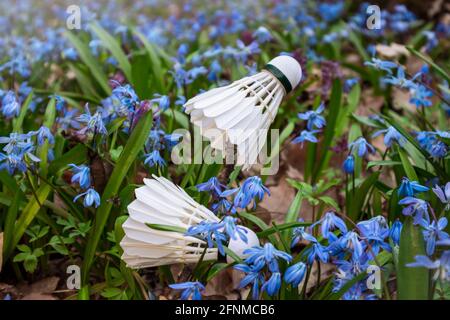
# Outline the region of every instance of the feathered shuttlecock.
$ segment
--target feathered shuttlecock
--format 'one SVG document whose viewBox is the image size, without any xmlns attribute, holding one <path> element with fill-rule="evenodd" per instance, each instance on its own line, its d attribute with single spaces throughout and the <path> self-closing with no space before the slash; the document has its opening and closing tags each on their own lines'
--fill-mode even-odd
<svg viewBox="0 0 450 320">
<path fill-rule="evenodd" d="M 216 88 L 198 95 L 188 100 L 184 105 L 186 114 L 190 114 L 192 123 L 199 127 L 202 135 L 211 141 L 211 147 L 222 152 L 223 157 L 236 146 L 237 152 L 236 164 L 241 165 L 245 169 L 257 163 L 258 156 L 266 141 L 268 130 L 276 115 L 283 97 L 299 84 L 302 76 L 302 70 L 300 64 L 292 57 L 284 55 L 272 59 L 261 72 L 234 82 L 227 86 Z"/>
<path fill-rule="evenodd" d="M 158 230 L 150 228 L 148 224 L 155 224 L 176 227 L 186 230 L 203 222 L 220 222 L 219 218 L 212 212 L 192 199 L 184 190 L 165 178 L 153 176 L 155 179 L 144 179 L 145 186 L 135 189 L 136 199 L 128 207 L 129 216 L 122 226 L 126 234 L 120 243 L 123 250 L 122 260 L 129 266 L 135 268 L 141 268 L 180 263 L 196 263 L 204 253 L 203 260 L 215 260 L 223 258 L 216 247 L 208 247 L 207 242 L 199 237 L 189 236 L 180 232 Z M 246 242 L 239 237 L 229 240 L 227 247 L 242 258 L 246 256 L 242 253 L 248 248 L 259 245 L 259 241 L 254 231 L 239 225 L 240 230 L 245 230 Z M 226 258 L 228 262 L 234 261 L 228 256 Z"/>
</svg>

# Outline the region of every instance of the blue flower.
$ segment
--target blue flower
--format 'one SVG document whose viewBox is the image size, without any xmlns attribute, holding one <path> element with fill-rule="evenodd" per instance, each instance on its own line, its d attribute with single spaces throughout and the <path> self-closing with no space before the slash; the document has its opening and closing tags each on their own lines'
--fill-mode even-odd
<svg viewBox="0 0 450 320">
<path fill-rule="evenodd" d="M 50 145 L 54 144 L 55 140 L 54 141 L 54 137 L 49 128 L 45 126 L 41 126 L 36 132 L 33 132 L 33 134 L 36 134 L 37 138 L 38 145 L 40 146 L 44 144 L 45 140 L 47 140 Z"/>
<path fill-rule="evenodd" d="M 216 195 L 220 195 L 222 193 L 222 189 L 226 187 L 218 181 L 217 177 L 211 177 L 209 180 L 203 183 L 198 184 L 196 187 L 198 191 L 214 192 Z"/>
<path fill-rule="evenodd" d="M 264 43 L 269 41 L 273 38 L 272 37 L 268 29 L 262 26 L 260 26 L 252 35 L 256 40 L 259 44 Z"/>
<path fill-rule="evenodd" d="M 308 121 L 307 122 L 307 130 L 310 131 L 315 127 L 319 129 L 323 128 L 326 124 L 326 120 L 325 119 L 321 114 L 324 110 L 325 106 L 322 102 L 316 111 L 308 111 L 304 113 L 299 113 L 298 116 L 300 119 Z"/>
<path fill-rule="evenodd" d="M 262 285 L 261 289 L 262 291 L 266 291 L 269 296 L 274 296 L 274 295 L 278 294 L 279 290 L 281 286 L 281 276 L 280 272 L 273 272 L 270 278 Z"/>
<path fill-rule="evenodd" d="M 300 135 L 295 138 L 292 142 L 294 144 L 300 144 L 302 148 L 305 141 L 309 141 L 313 143 L 317 143 L 318 141 L 318 139 L 313 135 L 319 132 L 318 130 L 314 130 L 310 131 L 303 130 L 300 134 Z"/>
<path fill-rule="evenodd" d="M 407 216 L 414 216 L 414 224 L 418 224 L 421 223 L 422 219 L 429 220 L 428 209 L 428 205 L 426 201 L 412 197 L 406 197 L 398 202 L 401 205 L 405 205 L 407 206 L 403 209 L 402 213 Z"/>
<path fill-rule="evenodd" d="M 406 144 L 406 138 L 397 131 L 394 127 L 391 126 L 386 129 L 375 132 L 372 137 L 376 137 L 384 133 L 385 135 L 384 140 L 384 144 L 389 148 L 392 146 L 393 142 L 397 142 L 401 148 L 402 147 Z"/>
<path fill-rule="evenodd" d="M 361 257 L 363 253 L 363 247 L 359 236 L 356 232 L 352 231 L 349 231 L 340 238 L 337 242 L 338 245 L 339 243 L 339 247 L 352 253 L 352 256 L 357 257 Z M 338 249 L 340 248 L 335 248 Z"/>
<path fill-rule="evenodd" d="M 262 274 L 261 269 L 258 269 L 254 266 L 249 266 L 246 264 L 239 264 L 234 266 L 234 270 L 235 269 L 246 273 L 246 275 L 241 281 L 237 289 L 241 289 L 252 283 L 252 297 L 255 301 L 259 298 L 260 286 L 264 281 L 264 277 Z"/>
<path fill-rule="evenodd" d="M 79 198 L 84 197 L 83 204 L 84 207 L 89 207 L 93 205 L 96 209 L 100 204 L 100 200 L 101 202 L 100 196 L 96 191 L 95 189 L 91 188 L 86 191 L 76 196 L 73 200 L 75 203 Z"/>
<path fill-rule="evenodd" d="M 386 221 L 383 216 L 378 216 L 366 221 L 362 221 L 356 224 L 359 230 L 362 237 L 369 241 L 371 249 L 370 253 L 376 256 L 379 252 L 381 248 L 390 251 L 390 246 L 384 241 L 389 235 L 389 229 Z"/>
<path fill-rule="evenodd" d="M 417 74 L 410 80 L 406 79 L 405 76 L 405 72 L 403 68 L 404 67 L 398 67 L 397 72 L 397 76 L 390 75 L 386 78 L 381 79 L 384 83 L 388 83 L 401 88 L 405 88 L 409 89 L 417 87 L 416 86 L 416 85 L 413 81 L 421 74 Z"/>
<path fill-rule="evenodd" d="M 353 155 L 349 155 L 344 162 L 342 166 L 343 171 L 347 174 L 353 174 L 354 170 L 354 166 L 355 162 L 354 161 L 354 157 Z"/>
<path fill-rule="evenodd" d="M 396 220 L 392 225 L 390 229 L 389 236 L 393 243 L 398 246 L 400 242 L 400 239 L 402 227 L 402 223 L 398 220 Z"/>
<path fill-rule="evenodd" d="M 10 89 L 3 97 L 1 103 L 1 107 L 3 115 L 7 118 L 12 118 L 18 116 L 21 108 L 19 103 L 17 100 L 16 94 L 12 91 Z"/>
<path fill-rule="evenodd" d="M 349 144 L 349 148 L 351 153 L 355 148 L 357 150 L 357 154 L 359 157 L 363 157 L 367 155 L 369 153 L 375 153 L 375 150 L 373 146 L 368 143 L 364 137 L 360 137 L 356 139 L 356 140 Z"/>
<path fill-rule="evenodd" d="M 77 117 L 77 120 L 83 123 L 86 123 L 87 125 L 85 129 L 87 131 L 95 134 L 97 133 L 101 135 L 105 135 L 108 133 L 102 119 L 101 113 L 98 111 L 93 115 L 92 116 L 90 112 L 87 104 L 86 103 L 85 110 L 86 113 L 81 115 Z"/>
<path fill-rule="evenodd" d="M 126 107 L 130 110 L 134 110 L 135 106 L 139 105 L 139 100 L 137 95 L 134 90 L 129 84 L 122 86 L 118 83 L 116 81 L 116 87 L 113 89 L 112 94 L 115 97 L 120 101 L 122 105 Z"/>
<path fill-rule="evenodd" d="M 246 208 L 256 197 L 260 202 L 263 198 L 266 192 L 270 197 L 270 191 L 263 184 L 261 178 L 257 176 L 253 176 L 246 179 L 243 184 L 240 188 L 234 200 L 234 205 L 239 208 Z M 256 201 L 254 201 L 254 206 L 256 206 Z"/>
<path fill-rule="evenodd" d="M 28 134 L 23 134 L 13 132 L 9 134 L 9 137 L 0 137 L 0 144 L 6 144 L 6 145 L 3 149 L 7 154 L 14 153 L 20 153 L 22 149 L 24 149 L 30 142 L 29 143 L 30 135 Z"/>
<path fill-rule="evenodd" d="M 10 175 L 13 175 L 15 172 L 17 170 L 21 172 L 25 172 L 27 169 L 26 163 L 24 161 L 23 156 L 24 155 L 11 153 L 12 154 L 4 154 L 0 152 L 0 171 L 3 170 L 7 170 Z"/>
<path fill-rule="evenodd" d="M 217 81 L 219 77 L 219 75 L 222 71 L 222 68 L 220 64 L 217 60 L 214 60 L 211 64 L 209 68 L 210 70 L 207 77 L 209 81 Z"/>
<path fill-rule="evenodd" d="M 394 62 L 381 60 L 374 57 L 372 57 L 372 61 L 370 62 L 366 61 L 364 64 L 364 65 L 373 67 L 379 70 L 383 70 L 389 73 L 390 74 L 392 74 L 391 68 L 392 69 L 397 67 L 397 64 L 395 63 Z"/>
<path fill-rule="evenodd" d="M 434 261 L 433 261 L 428 257 L 423 255 L 419 255 L 415 256 L 415 261 L 406 265 L 409 267 L 422 267 L 433 270 L 437 270 L 433 277 L 434 280 L 440 278 L 441 280 L 446 282 L 450 280 L 450 250 L 445 250 L 442 254 L 440 258 Z"/>
<path fill-rule="evenodd" d="M 192 298 L 192 300 L 201 300 L 202 298 L 201 291 L 205 290 L 205 289 L 204 285 L 197 281 L 195 282 L 187 282 L 175 284 L 170 284 L 169 287 L 175 290 L 184 290 L 181 294 L 181 299 L 184 300 L 189 300 L 189 298 Z"/>
<path fill-rule="evenodd" d="M 305 275 L 307 269 L 306 265 L 303 262 L 299 262 L 295 264 L 287 268 L 287 269 L 284 275 L 284 281 L 289 284 L 292 284 L 293 287 L 298 287 Z"/>
<path fill-rule="evenodd" d="M 79 184 L 81 188 L 85 189 L 89 188 L 91 184 L 90 175 L 90 169 L 88 166 L 84 165 L 78 166 L 74 164 L 69 164 L 69 165 L 72 169 L 70 170 L 74 173 L 71 179 L 71 183 L 77 183 Z"/>
<path fill-rule="evenodd" d="M 405 176 L 402 180 L 401 184 L 397 192 L 399 196 L 406 197 L 411 197 L 418 193 L 420 193 L 428 191 L 429 189 L 428 187 L 420 185 L 417 181 L 411 181 L 406 177 Z"/>
<path fill-rule="evenodd" d="M 185 234 L 185 235 L 190 236 L 197 236 L 202 239 L 206 240 L 209 248 L 213 248 L 215 243 L 221 255 L 225 256 L 225 251 L 223 245 L 223 243 L 227 241 L 227 237 L 221 230 L 223 229 L 224 225 L 220 223 L 204 221 L 202 221 L 196 225 L 189 227 Z"/>
<path fill-rule="evenodd" d="M 422 85 L 418 85 L 411 89 L 411 94 L 410 103 L 414 104 L 417 107 L 430 107 L 433 103 L 428 99 L 433 96 L 433 93 L 424 86 Z"/>
<path fill-rule="evenodd" d="M 325 215 L 318 221 L 311 226 L 312 227 L 320 223 L 321 225 L 321 232 L 323 237 L 330 240 L 330 241 L 334 241 L 338 238 L 334 235 L 333 231 L 336 230 L 340 230 L 342 234 L 346 233 L 347 232 L 347 228 L 344 221 L 340 218 L 335 215 L 335 213 L 330 211 L 330 212 L 325 213 Z"/>
<path fill-rule="evenodd" d="M 67 130 L 70 128 L 79 129 L 80 125 L 78 121 L 76 120 L 78 112 L 75 108 L 71 110 L 67 110 L 63 113 L 64 114 L 56 119 L 56 120 L 62 130 Z"/>
<path fill-rule="evenodd" d="M 316 238 L 308 233 L 306 230 L 307 229 L 303 226 L 299 227 L 297 227 L 293 229 L 292 239 L 291 244 L 291 248 L 295 246 L 299 241 L 303 240 L 312 241 L 312 242 L 316 241 Z M 300 219 L 299 222 L 303 222 L 303 219 Z"/>
<path fill-rule="evenodd" d="M 447 220 L 444 216 L 437 221 L 439 222 L 433 221 L 429 225 L 424 219 L 421 224 L 424 228 L 423 234 L 426 242 L 426 252 L 430 257 L 434 253 L 436 244 L 436 240 L 444 240 L 449 238 L 449 236 L 444 230 L 447 225 Z"/>
<path fill-rule="evenodd" d="M 348 93 L 359 81 L 360 79 L 357 77 L 353 77 L 355 78 L 350 78 L 345 80 L 344 85 L 344 92 Z"/>
<path fill-rule="evenodd" d="M 166 166 L 166 161 L 161 157 L 160 152 L 159 150 L 155 150 L 151 152 L 144 155 L 145 158 L 144 163 L 145 164 L 150 166 L 151 167 L 157 166 L 162 167 Z"/>
<path fill-rule="evenodd" d="M 448 183 L 445 186 L 441 187 L 436 185 L 432 190 L 443 204 L 445 205 L 445 209 L 446 211 L 450 210 L 450 182 L 446 182 Z"/>
<path fill-rule="evenodd" d="M 247 243 L 249 241 L 248 240 L 246 236 L 247 230 L 241 226 L 237 226 L 236 223 L 238 219 L 231 216 L 225 216 L 220 224 L 221 225 L 223 225 L 224 230 L 227 235 L 228 235 L 230 239 L 237 240 L 237 235 L 243 242 Z"/>
<path fill-rule="evenodd" d="M 164 111 L 168 109 L 170 105 L 170 100 L 168 96 L 167 95 L 163 95 L 155 94 L 154 96 L 157 98 L 153 98 L 151 101 L 158 104 L 160 110 Z"/>
<path fill-rule="evenodd" d="M 282 251 L 278 250 L 270 243 L 265 243 L 264 247 L 258 246 L 253 247 L 244 251 L 244 253 L 248 257 L 244 260 L 248 264 L 252 264 L 257 268 L 255 269 L 261 270 L 266 264 L 271 272 L 279 272 L 278 259 L 282 259 L 289 263 L 292 259 L 292 256 Z"/>
<path fill-rule="evenodd" d="M 307 256 L 307 264 L 312 265 L 315 260 L 319 260 L 323 262 L 323 263 L 327 263 L 329 259 L 329 255 L 327 247 L 323 246 L 319 242 L 315 241 L 316 242 L 311 242 L 311 246 L 304 252 L 304 255 Z"/>
</svg>

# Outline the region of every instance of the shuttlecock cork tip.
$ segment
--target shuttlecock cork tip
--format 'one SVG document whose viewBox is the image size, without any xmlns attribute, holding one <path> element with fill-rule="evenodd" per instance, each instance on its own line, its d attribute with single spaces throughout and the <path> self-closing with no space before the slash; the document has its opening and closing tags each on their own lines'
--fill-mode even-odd
<svg viewBox="0 0 450 320">
<path fill-rule="evenodd" d="M 286 55 L 282 55 L 273 59 L 266 64 L 266 69 L 277 77 L 283 85 L 287 93 L 297 86 L 300 82 L 302 77 L 302 69 L 298 61 L 294 58 L 290 56 Z"/>
</svg>

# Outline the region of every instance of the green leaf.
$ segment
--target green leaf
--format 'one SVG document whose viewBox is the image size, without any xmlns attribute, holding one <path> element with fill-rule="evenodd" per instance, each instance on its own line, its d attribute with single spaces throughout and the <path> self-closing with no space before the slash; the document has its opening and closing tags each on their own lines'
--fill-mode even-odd
<svg viewBox="0 0 450 320">
<path fill-rule="evenodd" d="M 48 104 L 44 115 L 44 119 L 43 126 L 51 129 L 55 121 L 56 117 L 56 103 L 55 98 L 51 98 Z M 48 156 L 49 144 L 47 139 L 43 145 L 39 147 L 39 157 L 41 160 L 39 164 L 42 176 L 45 177 L 47 176 L 48 168 Z"/>
<path fill-rule="evenodd" d="M 97 210 L 93 227 L 90 232 L 90 234 L 86 248 L 84 258 L 82 278 L 83 284 L 87 283 L 90 268 L 92 265 L 96 250 L 104 229 L 109 217 L 113 204 L 111 199 L 117 195 L 125 177 L 128 171 L 142 149 L 147 140 L 150 129 L 152 125 L 152 113 L 148 112 L 140 119 L 137 125 L 133 130 L 129 138 L 124 150 L 113 171 L 109 179 L 101 198 L 101 204 Z"/>
<path fill-rule="evenodd" d="M 83 144 L 78 144 L 72 148 L 65 153 L 60 157 L 51 162 L 48 170 L 50 175 L 55 175 L 61 170 L 65 169 L 68 165 L 72 163 L 77 164 L 85 163 L 87 160 L 87 147 Z"/>
<path fill-rule="evenodd" d="M 410 162 L 408 157 L 405 151 L 400 147 L 399 146 L 398 151 L 403 167 L 408 178 L 409 179 L 413 181 L 419 181 L 418 177 L 411 163 Z"/>
<path fill-rule="evenodd" d="M 258 236 L 262 238 L 264 238 L 279 231 L 292 229 L 298 227 L 304 226 L 308 226 L 312 223 L 306 222 L 289 222 L 291 223 L 287 223 L 276 225 L 276 226 L 265 229 L 264 231 L 258 232 Z"/>
<path fill-rule="evenodd" d="M 25 231 L 33 220 L 39 211 L 42 203 L 46 200 L 49 195 L 51 191 L 51 186 L 45 183 L 36 191 L 37 200 L 34 196 L 30 198 L 29 202 L 23 210 L 22 213 L 16 223 L 13 237 L 11 241 L 11 245 L 7 249 L 5 256 L 6 258 L 9 257 L 16 246 L 19 242 Z"/>
<path fill-rule="evenodd" d="M 176 232 L 184 234 L 186 231 L 186 229 L 179 227 L 166 225 L 156 224 L 151 224 L 147 223 L 146 225 L 152 229 L 163 231 L 174 232 Z"/>
<path fill-rule="evenodd" d="M 412 217 L 406 217 L 401 231 L 400 244 L 397 273 L 397 277 L 398 299 L 403 300 L 425 300 L 429 298 L 429 272 L 426 268 L 420 267 L 407 267 L 406 264 L 414 262 L 417 255 L 425 255 L 425 247 L 422 232 L 419 226 L 414 226 Z"/>
<path fill-rule="evenodd" d="M 402 163 L 403 162 L 388 160 L 381 160 L 379 161 L 372 161 L 368 162 L 367 167 L 367 169 L 377 166 L 392 166 L 401 165 Z"/>
<path fill-rule="evenodd" d="M 5 253 L 11 250 L 12 243 L 14 235 L 15 224 L 17 217 L 19 208 L 19 204 L 21 199 L 21 194 L 18 192 L 16 192 L 13 199 L 11 204 L 7 212 L 4 226 L 3 243 L 3 254 L 6 256 L 3 260 L 5 263 L 7 258 Z"/>
<path fill-rule="evenodd" d="M 97 23 L 91 23 L 90 26 L 91 30 L 95 33 L 102 42 L 104 46 L 108 49 L 117 61 L 120 68 L 121 68 L 129 82 L 133 81 L 132 76 L 132 72 L 131 65 L 117 40 L 105 30 Z"/>
<path fill-rule="evenodd" d="M 226 269 L 232 265 L 233 264 L 221 263 L 215 263 L 211 268 L 208 273 L 206 280 L 208 282 L 213 278 L 221 271 Z"/>
<path fill-rule="evenodd" d="M 92 54 L 88 46 L 84 43 L 73 33 L 69 31 L 65 31 L 65 35 L 75 48 L 79 54 L 80 58 L 86 65 L 89 69 L 99 85 L 107 96 L 111 95 L 111 89 L 108 83 L 108 79 L 101 68 L 101 65 L 96 60 Z"/>
<path fill-rule="evenodd" d="M 300 212 L 303 198 L 303 194 L 302 194 L 301 190 L 299 190 L 296 195 L 289 208 L 285 218 L 285 223 L 297 222 Z M 288 230 L 287 230 L 283 232 L 283 235 L 285 239 L 285 241 L 288 241 L 290 237 Z M 280 225 L 278 225 L 278 228 L 280 228 Z"/>
<path fill-rule="evenodd" d="M 12 132 L 22 132 L 23 122 L 26 115 L 29 110 L 28 109 L 30 103 L 31 103 L 33 96 L 33 92 L 30 92 L 22 106 L 21 109 L 19 116 L 15 119 L 13 128 Z"/>
</svg>

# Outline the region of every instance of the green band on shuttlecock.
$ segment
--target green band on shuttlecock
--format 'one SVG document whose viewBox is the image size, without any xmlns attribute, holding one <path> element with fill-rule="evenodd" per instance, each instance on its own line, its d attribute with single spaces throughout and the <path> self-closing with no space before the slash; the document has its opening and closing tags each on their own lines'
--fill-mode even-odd
<svg viewBox="0 0 450 320">
<path fill-rule="evenodd" d="M 286 91 L 286 93 L 288 93 L 292 90 L 292 86 L 290 82 L 287 78 L 279 69 L 274 66 L 270 64 L 266 64 L 265 69 L 274 75 L 281 83 L 285 89 Z"/>
</svg>

